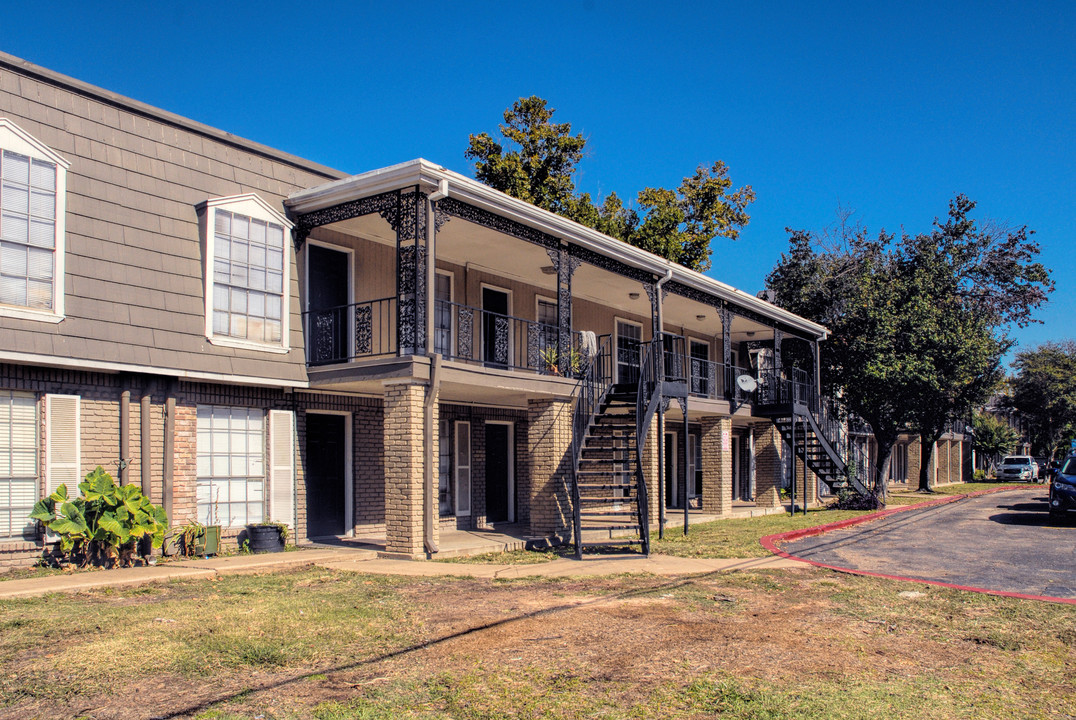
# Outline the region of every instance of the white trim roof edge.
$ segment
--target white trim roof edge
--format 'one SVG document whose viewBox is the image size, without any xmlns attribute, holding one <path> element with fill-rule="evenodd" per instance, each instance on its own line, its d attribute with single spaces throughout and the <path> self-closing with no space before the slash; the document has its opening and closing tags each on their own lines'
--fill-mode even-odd
<svg viewBox="0 0 1076 720">
<path fill-rule="evenodd" d="M 610 237 L 578 223 L 503 193 L 475 180 L 423 159 L 420 158 L 344 178 L 291 194 L 283 203 L 291 213 L 302 214 L 333 206 L 363 197 L 415 185 L 435 188 L 442 179 L 449 180 L 449 196 L 469 203 L 659 276 L 671 270 L 676 281 L 755 311 L 822 339 L 828 337 L 828 329 L 722 282 Z"/>
</svg>

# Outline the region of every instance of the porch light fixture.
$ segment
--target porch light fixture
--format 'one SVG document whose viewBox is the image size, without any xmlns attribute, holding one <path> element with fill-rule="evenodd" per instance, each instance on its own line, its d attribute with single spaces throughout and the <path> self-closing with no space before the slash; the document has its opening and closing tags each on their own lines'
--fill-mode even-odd
<svg viewBox="0 0 1076 720">
<path fill-rule="evenodd" d="M 699 314 L 695 316 L 698 321 L 702 321 L 706 319 L 706 315 L 702 314 Z"/>
<path fill-rule="evenodd" d="M 638 300 L 640 296 L 640 293 L 636 292 L 630 292 L 628 295 L 631 300 Z"/>
<path fill-rule="evenodd" d="M 546 275 L 555 275 L 557 271 L 552 265 L 546 266 L 541 267 L 541 272 Z"/>
</svg>

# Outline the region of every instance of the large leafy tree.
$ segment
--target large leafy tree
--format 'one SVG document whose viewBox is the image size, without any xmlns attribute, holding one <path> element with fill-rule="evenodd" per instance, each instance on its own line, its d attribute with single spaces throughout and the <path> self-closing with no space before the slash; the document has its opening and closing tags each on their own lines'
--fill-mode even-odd
<svg viewBox="0 0 1076 720">
<path fill-rule="evenodd" d="M 734 190 L 726 165 L 720 161 L 700 166 L 675 189 L 646 188 L 638 193 L 636 207 L 627 207 L 614 192 L 596 203 L 588 193 L 577 193 L 574 178 L 576 167 L 585 155 L 586 139 L 580 134 L 573 135 L 570 123 L 555 123 L 552 119 L 555 112 L 542 97 L 521 98 L 505 111 L 498 141 L 487 133 L 471 134 L 465 157 L 474 163 L 476 179 L 508 194 L 574 220 L 606 234 L 696 270 L 710 269 L 711 241 L 718 236 L 734 240 L 750 219 L 747 208 L 756 196 L 749 185 Z"/>
<path fill-rule="evenodd" d="M 999 458 L 1012 452 L 1019 440 L 1019 433 L 1005 422 L 987 412 L 977 412 L 973 417 L 973 444 L 982 457 L 989 459 L 991 463 L 996 463 Z"/>
<path fill-rule="evenodd" d="M 1034 452 L 1054 458 L 1076 434 L 1076 342 L 1070 341 L 1056 343 L 1046 343 L 1035 348 L 1017 353 L 1014 363 L 1016 374 L 1010 381 L 1010 403 L 1027 422 Z"/>
<path fill-rule="evenodd" d="M 983 229 L 968 217 L 975 204 L 962 195 L 952 200 L 946 222 L 937 221 L 931 234 L 903 235 L 897 244 L 884 232 L 872 241 L 864 230 L 843 224 L 834 235 L 818 237 L 802 232 L 792 232 L 790 248 L 766 280 L 781 306 L 829 326 L 834 336 L 823 347 L 823 380 L 849 411 L 863 417 L 871 426 L 880 448 L 876 487 L 884 489 L 892 447 L 898 434 L 909 426 L 921 434 L 923 451 L 919 488 L 929 490 L 932 447 L 949 423 L 985 401 L 1001 380 L 1000 359 L 1009 346 L 1005 331 L 1010 324 L 1025 325 L 1052 288 L 1048 271 L 1034 259 L 1040 250 L 1024 228 L 1012 230 L 989 225 Z"/>
<path fill-rule="evenodd" d="M 834 235 L 819 236 L 803 231 L 791 231 L 790 248 L 766 279 L 767 286 L 775 292 L 778 305 L 828 326 L 833 335 L 822 347 L 820 371 L 825 392 L 839 399 L 845 410 L 861 417 L 870 424 L 878 446 L 880 460 L 875 469 L 874 486 L 877 494 L 884 495 L 891 453 L 900 432 L 911 419 L 911 407 L 899 389 L 908 386 L 912 368 L 904 361 L 900 335 L 902 321 L 900 287 L 892 281 L 898 267 L 891 243 L 892 237 L 883 233 L 872 239 L 865 230 L 845 225 Z"/>
</svg>

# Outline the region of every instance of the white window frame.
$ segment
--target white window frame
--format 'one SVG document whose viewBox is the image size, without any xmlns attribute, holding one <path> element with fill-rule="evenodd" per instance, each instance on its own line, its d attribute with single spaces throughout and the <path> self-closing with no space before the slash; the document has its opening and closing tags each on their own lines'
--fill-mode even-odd
<svg viewBox="0 0 1076 720">
<path fill-rule="evenodd" d="M 0 530 L 0 543 L 24 541 L 33 526 L 33 521 L 28 520 L 29 513 L 40 497 L 40 421 L 38 401 L 34 393 L 9 390 L 0 390 L 0 402 L 11 401 L 16 397 L 32 401 L 34 410 L 32 423 L 33 439 L 33 468 L 32 475 L 14 475 L 7 466 L 0 473 L 0 481 L 8 484 L 8 496 L 10 500 L 12 484 L 18 480 L 24 481 L 31 480 L 33 485 L 32 501 L 29 507 L 19 506 L 20 510 L 26 511 L 23 517 L 23 528 L 21 532 L 5 534 Z M 11 433 L 12 429 L 9 416 L 9 424 L 0 428 L 0 433 Z M 6 506 L 0 507 L 0 511 L 12 513 L 14 506 L 9 502 Z M 10 526 L 13 530 L 17 519 L 13 514 L 10 518 Z M 8 437 L 8 452 L 12 450 L 11 437 Z M 8 408 L 13 409 L 13 402 Z M 10 458 L 10 454 L 5 457 Z"/>
<path fill-rule="evenodd" d="M 65 301 L 64 286 L 65 282 L 66 214 L 66 173 L 70 166 L 69 162 L 8 119 L 0 116 L 0 150 L 5 150 L 56 164 L 55 211 L 55 228 L 52 309 L 48 310 L 12 305 L 0 305 L 0 317 L 5 317 L 54 323 L 61 322 L 65 316 Z"/>
<path fill-rule="evenodd" d="M 353 472 L 354 466 L 353 443 L 353 413 L 349 411 L 319 410 L 307 409 L 307 415 L 326 415 L 344 417 L 344 452 L 345 456 L 344 489 L 344 499 L 345 515 L 344 519 L 345 537 L 354 537 L 354 485 Z"/>
<path fill-rule="evenodd" d="M 450 303 L 449 318 L 450 347 L 448 350 L 450 356 L 455 357 L 457 353 L 457 335 L 454 321 L 456 309 L 450 304 L 455 302 L 455 273 L 450 270 L 435 269 L 435 275 L 440 276 L 447 277 L 449 282 L 449 297 L 448 302 Z M 434 289 L 435 310 L 436 313 L 436 289 Z M 437 332 L 438 328 L 435 327 L 433 331 Z"/>
<path fill-rule="evenodd" d="M 515 424 L 513 421 L 493 420 L 486 420 L 484 425 L 499 425 L 508 427 L 508 437 L 507 444 L 508 456 L 507 460 L 508 480 L 508 517 L 506 522 L 511 523 L 516 522 L 516 511 L 515 504 L 516 489 L 515 466 Z"/>
<path fill-rule="evenodd" d="M 262 510 L 260 517 L 247 518 L 248 522 L 232 522 L 233 518 L 229 512 L 228 517 L 213 516 L 220 512 L 219 506 L 214 513 L 212 508 L 220 501 L 211 495 L 209 499 L 210 517 L 223 528 L 242 528 L 249 524 L 257 524 L 262 522 L 270 507 L 271 480 L 270 475 L 270 459 L 268 450 L 269 438 L 269 414 L 263 408 L 240 406 L 199 404 L 197 410 L 208 409 L 211 413 L 216 410 L 225 410 L 230 414 L 237 411 L 245 413 L 260 413 L 262 418 L 261 457 Z M 230 482 L 242 478 L 246 483 L 257 476 L 248 473 L 243 475 L 232 475 L 230 466 L 228 475 L 215 475 L 212 468 L 213 454 L 209 455 L 210 473 L 204 480 L 212 485 L 215 482 Z M 200 522 L 202 518 L 200 507 L 202 504 L 198 498 L 199 485 L 203 482 L 203 475 L 196 466 L 196 494 L 195 501 L 196 517 Z M 197 439 L 199 424 L 196 419 L 196 464 L 205 449 L 199 447 Z M 226 508 L 236 503 L 230 498 L 224 503 Z M 248 507 L 244 508 L 245 513 L 249 513 L 249 499 L 243 502 Z M 243 492 L 249 497 L 249 488 Z M 246 455 L 250 455 L 249 448 Z M 211 426 L 208 431 L 212 433 Z"/>
<path fill-rule="evenodd" d="M 290 331 L 292 266 L 288 237 L 294 225 L 259 196 L 253 193 L 210 199 L 199 206 L 204 209 L 202 222 L 206 245 L 204 272 L 205 336 L 210 343 L 218 346 L 282 354 L 290 352 L 289 335 Z M 215 214 L 217 209 L 280 225 L 284 228 L 283 257 L 282 268 L 281 343 L 267 343 L 215 334 L 213 328 L 215 233 Z"/>
<path fill-rule="evenodd" d="M 643 323 L 618 316 L 614 316 L 614 330 L 612 350 L 613 352 L 613 364 L 615 383 L 621 382 L 619 375 L 618 345 L 620 334 L 620 324 L 622 323 L 639 328 L 640 358 L 641 365 L 642 344 L 646 341 L 644 335 L 644 327 Z"/>
<path fill-rule="evenodd" d="M 479 309 L 483 320 L 480 324 L 480 350 L 482 354 L 482 362 L 485 363 L 485 345 L 486 341 L 484 320 L 486 311 L 484 305 L 484 290 L 488 289 L 503 293 L 507 296 L 507 303 L 508 309 L 507 316 L 509 320 L 508 327 L 509 331 L 508 340 L 508 360 L 506 369 L 511 369 L 514 365 L 514 324 L 511 319 L 514 315 L 514 298 L 512 289 L 491 284 L 486 282 L 481 282 L 479 290 Z"/>
<path fill-rule="evenodd" d="M 672 476 L 671 490 L 670 497 L 666 498 L 666 502 L 667 508 L 674 508 L 679 505 L 678 470 L 679 451 L 678 442 L 679 433 L 674 430 L 665 430 L 665 447 L 671 446 L 672 450 L 670 467 L 666 467 L 666 473 L 671 472 Z"/>
</svg>

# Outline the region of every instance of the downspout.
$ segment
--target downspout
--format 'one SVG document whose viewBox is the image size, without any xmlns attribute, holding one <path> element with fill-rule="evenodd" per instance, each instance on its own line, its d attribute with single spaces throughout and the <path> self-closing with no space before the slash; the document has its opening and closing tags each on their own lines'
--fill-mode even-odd
<svg viewBox="0 0 1076 720">
<path fill-rule="evenodd" d="M 142 493 L 146 497 L 151 499 L 152 466 L 152 453 L 151 449 L 152 441 L 151 394 L 148 385 L 143 391 L 140 404 L 141 454 L 140 452 L 141 480 Z"/>
<path fill-rule="evenodd" d="M 434 215 L 434 203 L 448 195 L 448 179 L 441 179 L 437 190 L 427 197 L 426 208 L 427 301 L 426 324 L 426 355 L 431 359 L 430 374 L 424 402 L 424 455 L 423 514 L 424 546 L 427 554 L 432 555 L 440 551 L 435 537 L 435 524 L 437 520 L 437 508 L 434 484 L 434 468 L 437 461 L 433 454 L 435 428 L 433 418 L 434 404 L 439 393 L 441 356 L 435 351 L 436 271 L 435 253 L 436 233 Z"/>
<path fill-rule="evenodd" d="M 162 480 L 162 505 L 170 521 L 173 517 L 174 471 L 175 438 L 176 394 L 176 380 L 172 379 L 169 383 L 166 394 L 164 440 L 164 450 Z"/>
<path fill-rule="evenodd" d="M 129 389 L 124 389 L 121 394 L 120 401 L 120 449 L 119 480 L 121 485 L 129 484 L 130 444 L 130 405 L 131 393 Z"/>
<path fill-rule="evenodd" d="M 659 539 L 664 539 L 664 532 L 666 521 L 665 508 L 666 504 L 665 491 L 665 433 L 663 404 L 663 387 L 659 387 L 658 426 L 658 475 L 659 533 Z M 668 268 L 664 277 L 657 282 L 655 287 L 657 307 L 657 328 L 663 332 L 663 318 L 662 287 L 672 276 L 672 269 Z M 662 379 L 664 375 L 662 371 L 661 375 Z"/>
</svg>

